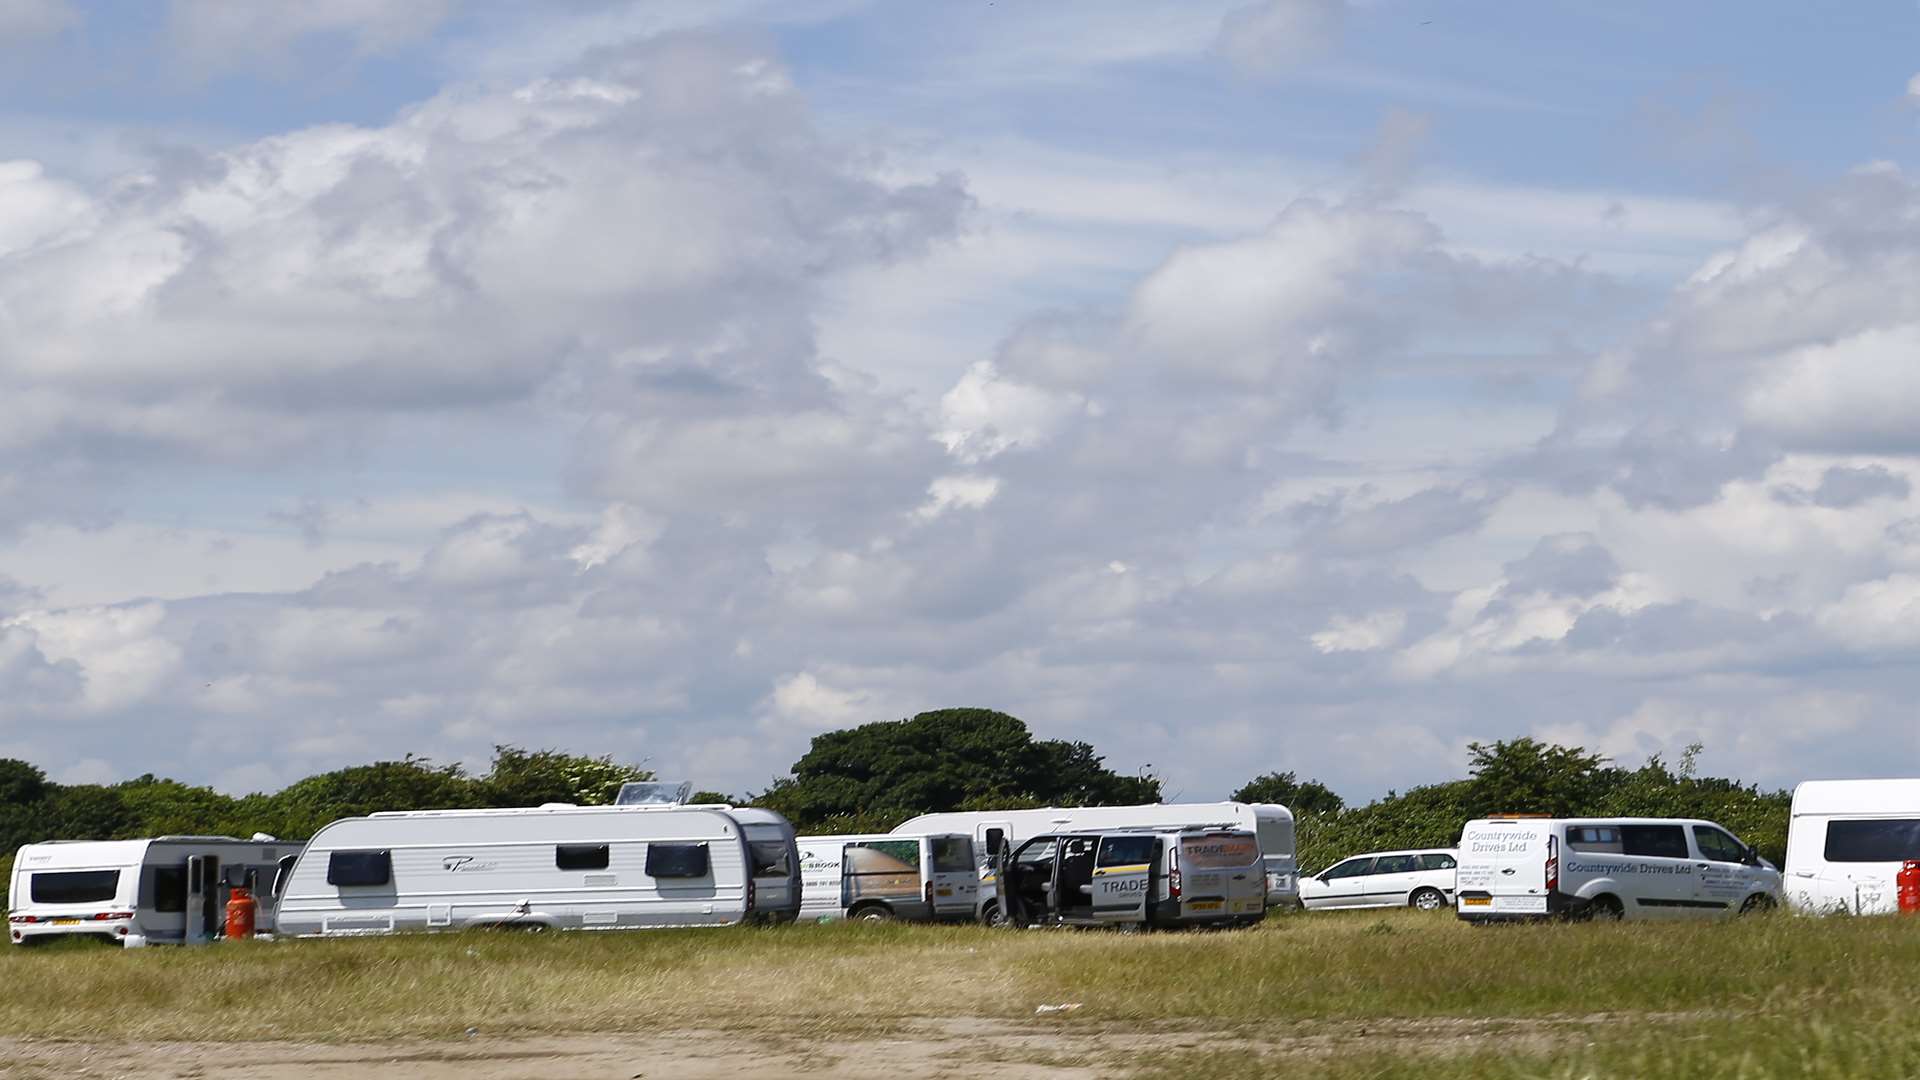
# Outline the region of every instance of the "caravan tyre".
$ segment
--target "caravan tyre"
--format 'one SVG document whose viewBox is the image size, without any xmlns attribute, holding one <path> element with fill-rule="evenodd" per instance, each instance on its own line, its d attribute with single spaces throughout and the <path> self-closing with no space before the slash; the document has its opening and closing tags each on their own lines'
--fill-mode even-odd
<svg viewBox="0 0 1920 1080">
<path fill-rule="evenodd" d="M 1446 906 L 1446 899 L 1439 889 L 1425 887 L 1416 890 L 1410 895 L 1409 906 L 1424 911 L 1436 911 Z"/>
</svg>

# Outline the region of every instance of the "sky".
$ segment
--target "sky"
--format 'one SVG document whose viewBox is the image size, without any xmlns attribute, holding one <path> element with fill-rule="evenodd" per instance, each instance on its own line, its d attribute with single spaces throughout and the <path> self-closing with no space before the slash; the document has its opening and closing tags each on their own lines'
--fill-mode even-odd
<svg viewBox="0 0 1920 1080">
<path fill-rule="evenodd" d="M 1474 0 L 961 0 L 341 1 L 306 9 L 205 0 L 0 0 L 0 750 L 74 783 L 159 773 L 240 793 L 407 752 L 483 768 L 495 743 L 611 755 L 717 791 L 763 789 L 822 731 L 954 705 L 1008 710 L 1044 737 L 1089 740 L 1117 771 L 1160 775 L 1171 798 L 1215 799 L 1269 769 L 1318 777 L 1354 799 L 1463 775 L 1471 742 L 1534 735 L 1637 763 L 1702 743 L 1701 769 L 1761 783 L 1920 773 L 1920 99 L 1919 4 L 1497 3 Z"/>
</svg>

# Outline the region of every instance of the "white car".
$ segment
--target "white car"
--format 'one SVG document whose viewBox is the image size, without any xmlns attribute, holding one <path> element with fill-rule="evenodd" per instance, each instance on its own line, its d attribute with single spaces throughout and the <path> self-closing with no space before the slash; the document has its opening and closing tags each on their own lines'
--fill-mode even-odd
<svg viewBox="0 0 1920 1080">
<path fill-rule="evenodd" d="M 1299 893 L 1303 907 L 1311 909 L 1390 907 L 1408 906 L 1431 911 L 1449 906 L 1454 898 L 1457 851 L 1451 848 L 1368 853 L 1348 858 L 1317 875 L 1300 879 Z"/>
</svg>

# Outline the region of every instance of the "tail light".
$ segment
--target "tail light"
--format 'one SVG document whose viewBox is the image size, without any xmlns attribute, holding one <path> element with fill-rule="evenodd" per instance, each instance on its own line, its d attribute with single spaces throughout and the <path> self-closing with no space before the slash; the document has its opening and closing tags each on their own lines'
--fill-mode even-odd
<svg viewBox="0 0 1920 1080">
<path fill-rule="evenodd" d="M 8 922 L 18 924 L 32 924 L 39 921 L 37 917 L 30 915 L 10 915 Z"/>
<path fill-rule="evenodd" d="M 1548 893 L 1557 892 L 1559 883 L 1558 874 L 1558 858 L 1556 837 L 1548 836 L 1547 853 L 1545 868 L 1545 888 Z"/>
<path fill-rule="evenodd" d="M 121 919 L 130 919 L 134 917 L 134 912 L 110 912 L 93 915 L 93 919 L 97 921 L 107 921 Z"/>
<path fill-rule="evenodd" d="M 1178 864 L 1178 852 L 1176 847 L 1171 854 L 1172 866 L 1169 873 L 1169 895 L 1170 899 L 1178 900 L 1181 896 L 1181 871 Z"/>
<path fill-rule="evenodd" d="M 924 890 L 925 902 L 931 907 L 934 902 L 934 883 L 930 880 L 925 883 Z"/>
<path fill-rule="evenodd" d="M 750 911 L 755 909 L 757 898 L 757 890 L 755 880 L 751 877 L 747 878 L 745 892 L 745 900 L 746 908 Z"/>
</svg>

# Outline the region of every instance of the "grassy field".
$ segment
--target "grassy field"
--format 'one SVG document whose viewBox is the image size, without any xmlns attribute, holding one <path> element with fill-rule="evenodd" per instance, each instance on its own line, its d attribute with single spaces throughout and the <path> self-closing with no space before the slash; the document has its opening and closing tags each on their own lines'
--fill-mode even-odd
<svg viewBox="0 0 1920 1080">
<path fill-rule="evenodd" d="M 1466 927 L 1447 915 L 1392 912 L 1287 915 L 1245 932 L 1148 934 L 853 925 L 621 934 L 475 934 L 122 952 L 104 947 L 9 948 L 0 959 L 0 1033 L 80 1040 L 357 1040 L 457 1038 L 469 1026 L 502 1036 L 679 1028 L 763 1031 L 788 1035 L 872 1034 L 928 1018 L 972 1017 L 988 1025 L 1050 1023 L 1086 1031 L 1169 1032 L 1166 1048 L 1130 1053 L 1124 1067 L 1141 1076 L 1265 1077 L 1305 1055 L 1319 1077 L 1589 1076 L 1818 1077 L 1920 1075 L 1920 1025 L 1913 1020 L 1911 983 L 1920 973 L 1920 920 L 1764 917 L 1719 923 Z M 1080 1009 L 1038 1022 L 1037 1005 L 1082 1002 Z"/>
</svg>

